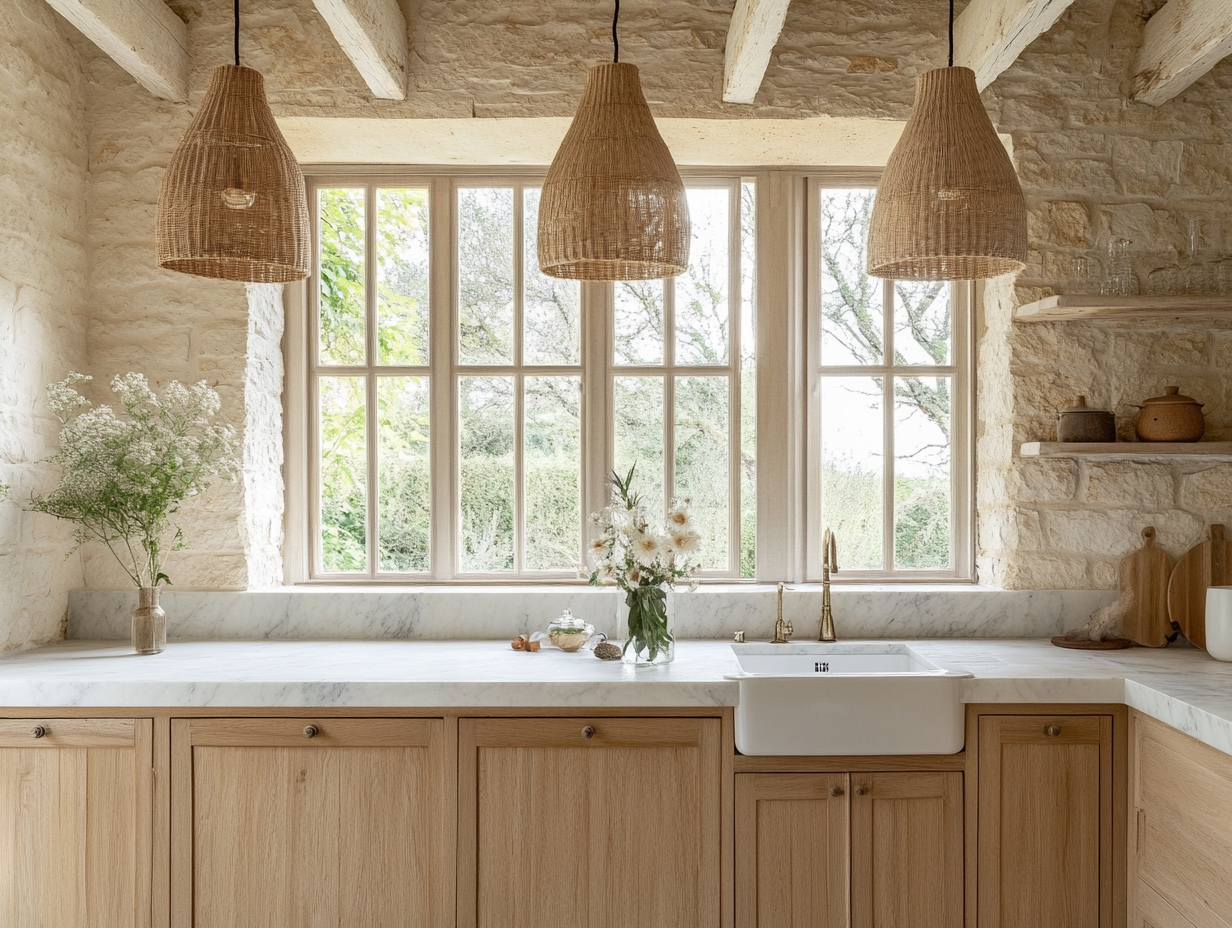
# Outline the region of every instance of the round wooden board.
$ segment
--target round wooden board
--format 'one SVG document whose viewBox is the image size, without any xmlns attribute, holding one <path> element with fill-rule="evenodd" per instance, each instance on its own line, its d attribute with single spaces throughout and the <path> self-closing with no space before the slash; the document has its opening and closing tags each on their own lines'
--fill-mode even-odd
<svg viewBox="0 0 1232 928">
<path fill-rule="evenodd" d="M 1113 650 L 1127 648 L 1133 646 L 1134 642 L 1127 638 L 1115 638 L 1098 641 L 1079 641 L 1067 639 L 1062 636 L 1056 636 L 1051 639 L 1052 644 L 1061 648 L 1083 650 Z"/>
<path fill-rule="evenodd" d="M 1192 548 L 1178 561 L 1168 583 L 1168 612 L 1172 623 L 1193 646 L 1206 650 L 1205 613 L 1206 591 L 1209 586 L 1232 585 L 1232 542 L 1224 538 L 1224 526 L 1215 523 L 1211 528 L 1211 539 Z"/>
</svg>

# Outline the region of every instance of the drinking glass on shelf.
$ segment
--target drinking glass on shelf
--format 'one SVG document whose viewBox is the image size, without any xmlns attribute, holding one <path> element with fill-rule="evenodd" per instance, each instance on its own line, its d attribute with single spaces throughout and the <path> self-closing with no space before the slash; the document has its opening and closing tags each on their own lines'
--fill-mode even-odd
<svg viewBox="0 0 1232 928">
<path fill-rule="evenodd" d="M 1201 295 L 1210 292 L 1212 285 L 1212 271 L 1205 261 L 1204 246 L 1204 231 L 1209 234 L 1215 230 L 1213 225 L 1209 220 L 1205 225 L 1201 217 L 1191 216 L 1187 224 L 1188 231 L 1187 238 L 1188 263 L 1183 272 L 1184 293 L 1188 295 Z"/>
<path fill-rule="evenodd" d="M 1131 241 L 1122 238 L 1110 239 L 1107 245 L 1107 268 L 1100 291 L 1103 296 L 1132 296 L 1138 292 L 1138 282 L 1132 270 L 1129 248 Z"/>
<path fill-rule="evenodd" d="M 1074 277 L 1069 281 L 1068 289 L 1070 293 L 1083 295 L 1099 293 L 1102 283 L 1103 272 L 1102 267 L 1098 259 L 1089 255 L 1080 255 L 1074 259 Z"/>
</svg>

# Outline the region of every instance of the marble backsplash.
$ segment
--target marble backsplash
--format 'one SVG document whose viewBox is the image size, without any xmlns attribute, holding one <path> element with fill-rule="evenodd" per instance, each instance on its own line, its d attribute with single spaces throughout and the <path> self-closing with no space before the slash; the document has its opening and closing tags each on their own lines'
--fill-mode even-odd
<svg viewBox="0 0 1232 928">
<path fill-rule="evenodd" d="M 542 628 L 566 608 L 612 636 L 619 594 L 614 590 L 578 586 L 508 587 L 404 587 L 352 588 L 307 586 L 243 592 L 163 591 L 170 638 L 195 639 L 508 639 Z M 983 586 L 840 586 L 831 592 L 838 638 L 1013 638 L 1050 636 L 1084 623 L 1091 611 L 1116 599 L 1113 591 L 1008 591 Z M 771 637 L 776 613 L 774 585 L 707 585 L 675 596 L 675 635 L 682 639 L 731 638 L 736 631 L 745 630 L 749 641 Z M 89 591 L 70 593 L 67 636 L 72 639 L 121 639 L 129 637 L 130 614 L 136 603 L 136 591 L 105 592 Z M 784 616 L 794 624 L 796 639 L 817 638 L 822 589 L 814 584 L 789 588 L 784 595 Z"/>
</svg>

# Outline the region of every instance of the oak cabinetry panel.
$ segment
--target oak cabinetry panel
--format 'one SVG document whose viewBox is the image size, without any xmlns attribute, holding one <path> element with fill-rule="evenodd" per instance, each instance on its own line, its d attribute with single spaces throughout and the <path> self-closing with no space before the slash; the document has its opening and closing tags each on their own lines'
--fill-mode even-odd
<svg viewBox="0 0 1232 928">
<path fill-rule="evenodd" d="M 315 721 L 304 719 L 228 719 L 178 720 L 173 723 L 173 928 L 432 928 L 453 924 L 453 856 L 450 767 L 446 762 L 444 722 L 438 719 L 326 719 Z"/>
<path fill-rule="evenodd" d="M 472 928 L 713 928 L 720 924 L 721 724 L 717 718 L 536 718 L 532 719 L 464 719 L 459 721 L 459 925 Z"/>
<path fill-rule="evenodd" d="M 1135 887 L 1135 904 L 1130 923 L 1130 928 L 1197 928 L 1185 918 L 1165 899 L 1148 884 L 1140 880 Z"/>
<path fill-rule="evenodd" d="M 152 723 L 150 719 L 42 719 L 0 720 L 0 924 L 7 928 L 145 928 L 151 925 Z"/>
</svg>

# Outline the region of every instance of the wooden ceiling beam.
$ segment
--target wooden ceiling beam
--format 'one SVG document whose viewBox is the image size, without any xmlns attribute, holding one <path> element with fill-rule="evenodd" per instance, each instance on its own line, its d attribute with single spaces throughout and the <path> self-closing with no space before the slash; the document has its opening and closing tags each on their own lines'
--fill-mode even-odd
<svg viewBox="0 0 1232 928">
<path fill-rule="evenodd" d="M 1065 10 L 1072 6 L 1073 0 L 972 0 L 955 21 L 955 64 L 975 70 L 977 87 L 982 91 L 1015 62 L 1024 49 L 1053 25 Z"/>
<path fill-rule="evenodd" d="M 1170 0 L 1145 23 L 1144 43 L 1138 54 L 1132 86 L 1132 97 L 1138 101 L 1157 106 L 1177 96 L 1209 71 L 1222 59 L 1232 53 L 1232 4 L 1225 0 Z"/>
<path fill-rule="evenodd" d="M 737 0 L 726 39 L 723 100 L 730 103 L 752 104 L 763 80 L 772 52 L 782 30 L 790 0 Z"/>
<path fill-rule="evenodd" d="M 403 100 L 406 96 L 408 57 L 407 24 L 396 0 L 312 0 L 329 26 L 335 38 L 375 96 L 384 99 Z"/>
<path fill-rule="evenodd" d="M 160 98 L 180 102 L 187 102 L 189 63 L 186 24 L 161 0 L 47 0 L 48 4 L 81 32 L 149 91 Z"/>
</svg>

